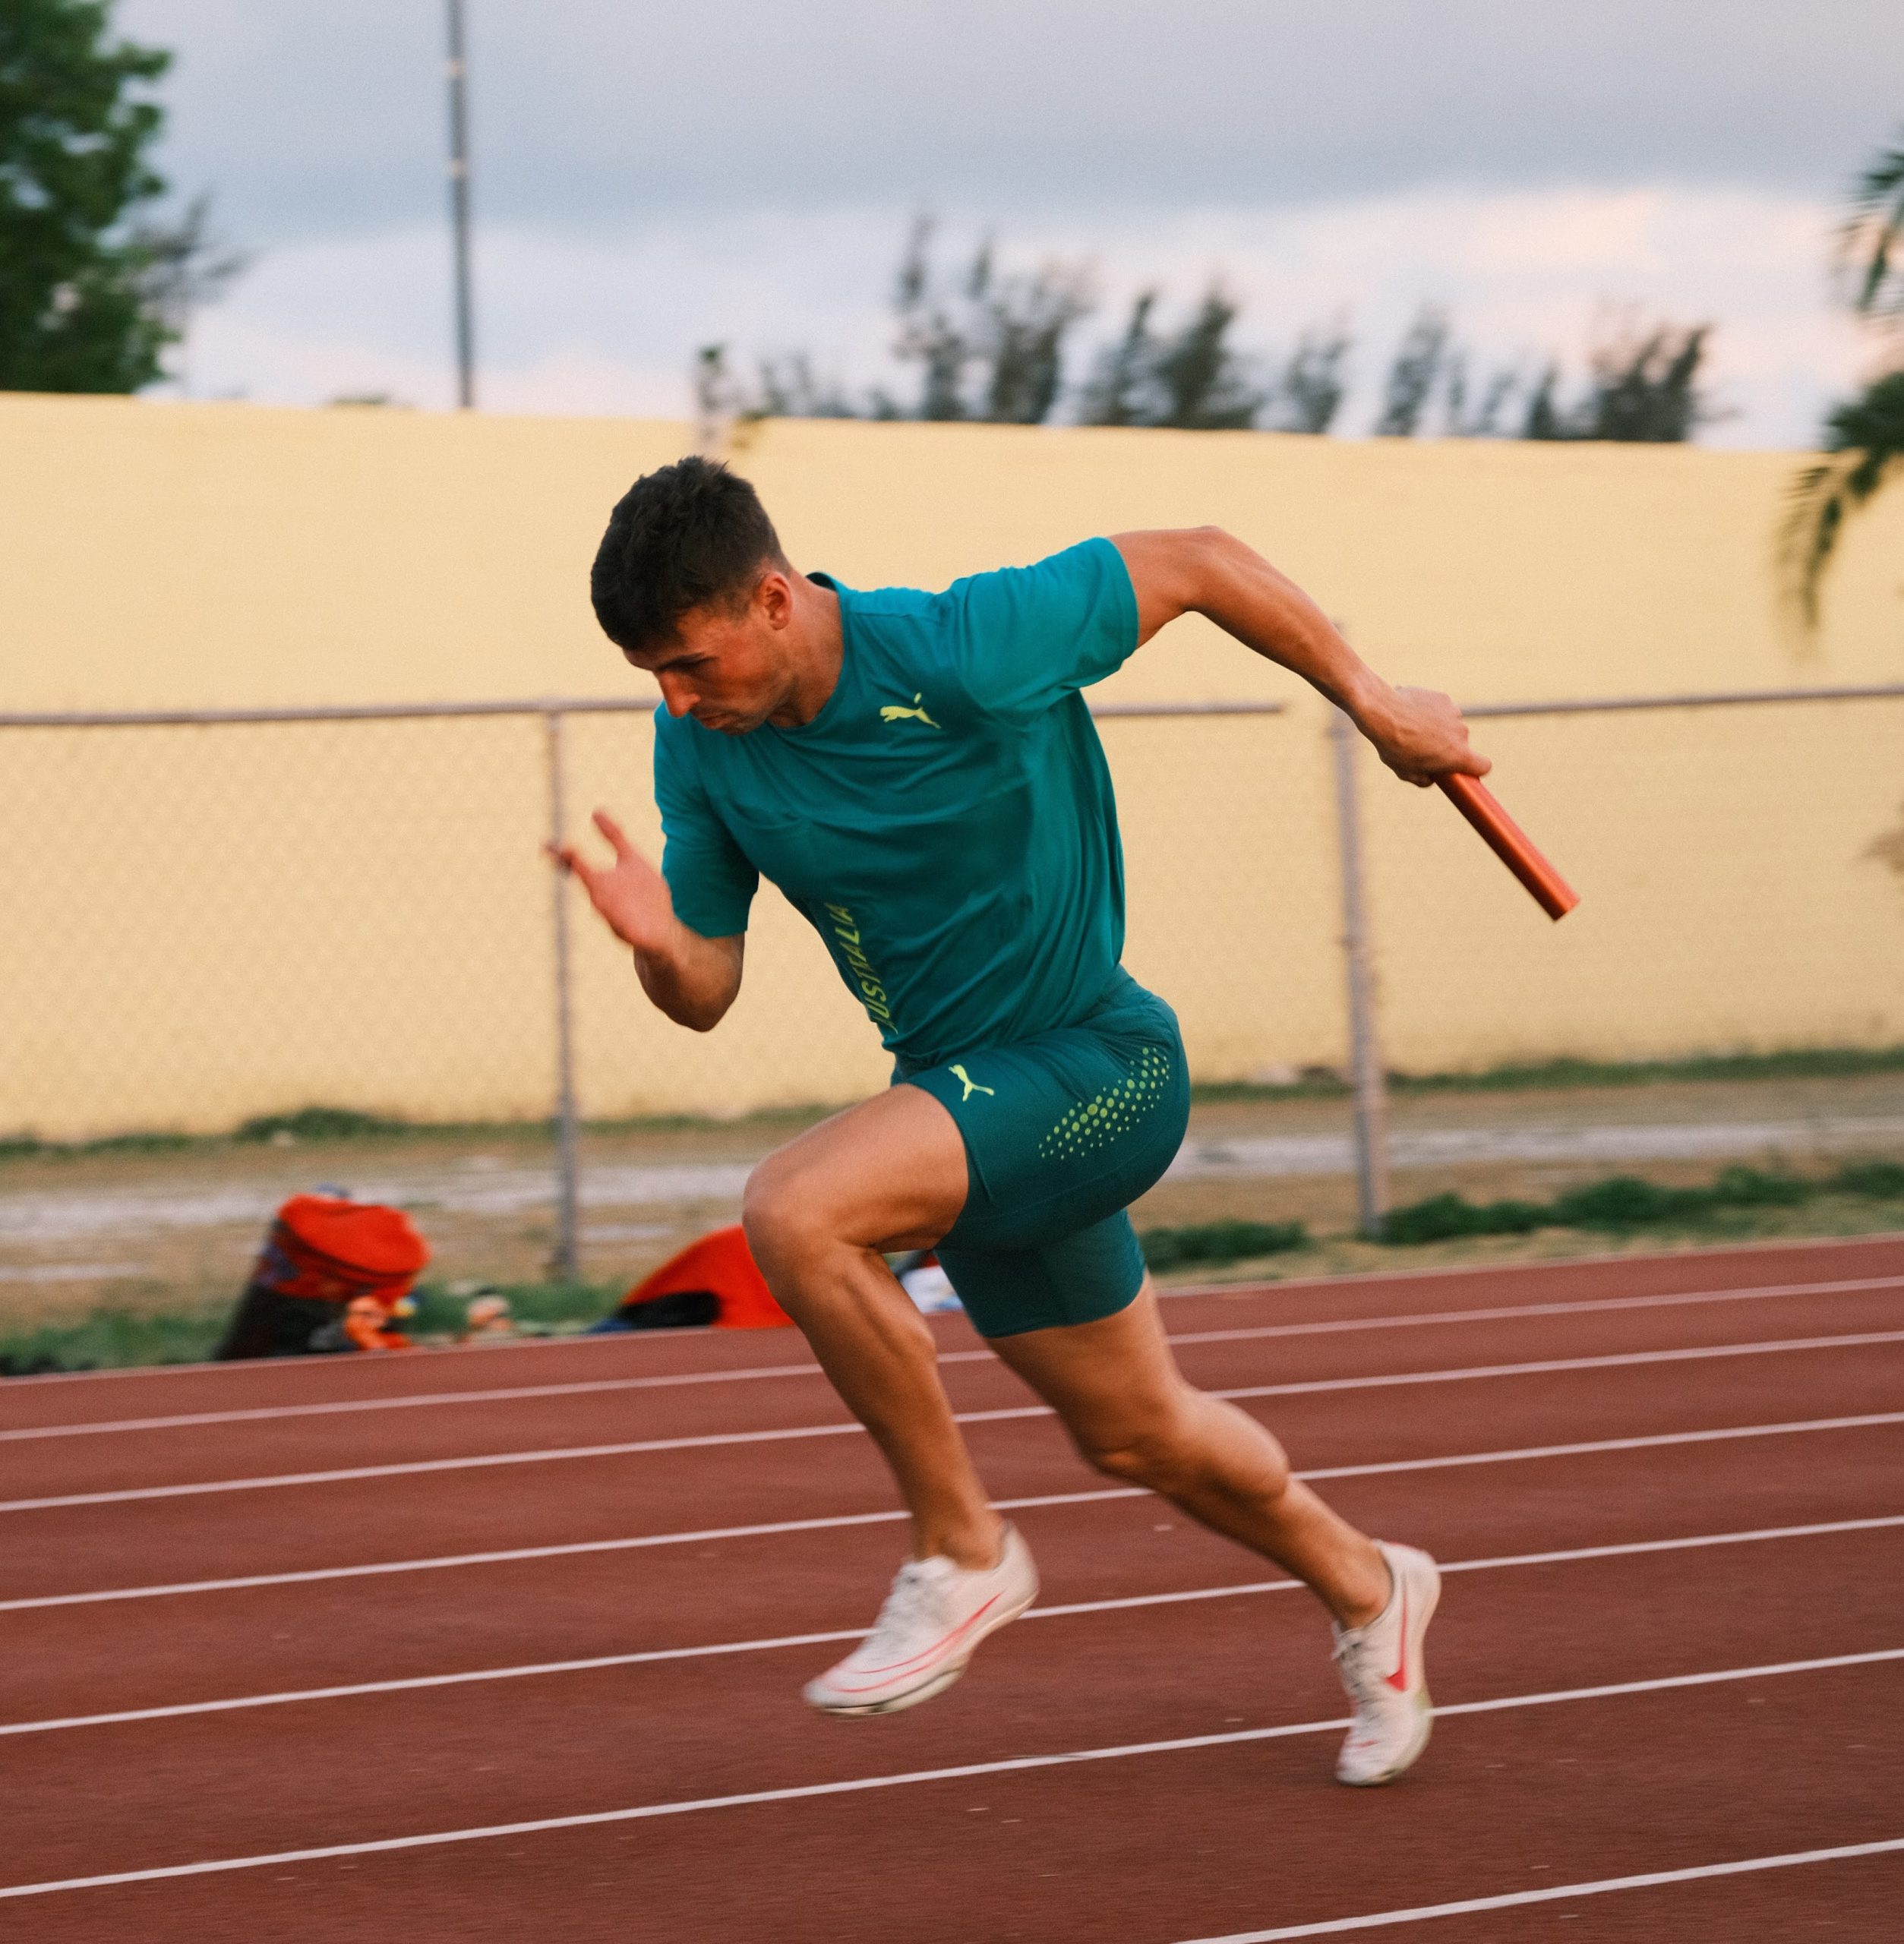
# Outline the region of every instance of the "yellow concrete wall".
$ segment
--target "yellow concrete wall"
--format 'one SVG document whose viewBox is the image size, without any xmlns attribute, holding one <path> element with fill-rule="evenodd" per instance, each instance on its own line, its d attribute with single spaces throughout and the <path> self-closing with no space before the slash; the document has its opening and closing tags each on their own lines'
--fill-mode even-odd
<svg viewBox="0 0 1904 1944">
<path fill-rule="evenodd" d="M 0 734 L 0 1131 L 226 1125 L 245 1114 L 326 1100 L 436 1118 L 541 1112 L 552 1061 L 540 724 L 508 722 Z M 1465 443 L 1334 442 L 1272 435 L 787 423 L 756 428 L 734 458 L 759 484 L 795 560 L 855 582 L 929 585 L 1126 525 L 1220 522 L 1309 585 L 1385 671 L 1479 700 L 1904 680 L 1904 491 L 1853 525 L 1819 639 L 1800 647 L 1778 625 L 1770 559 L 1790 456 Z M 585 573 L 607 507 L 633 476 L 684 448 L 680 425 L 0 397 L 0 712 L 415 701 L 639 692 L 588 613 Z M 1868 850 L 1904 814 L 1904 702 L 1491 724 L 1500 792 L 1580 883 L 1587 902 L 1550 927 L 1442 804 L 1365 768 L 1388 1052 L 1405 1066 L 1904 1038 L 1904 888 Z M 1174 627 L 1098 693 L 1128 699 L 1287 698 L 1283 718 L 1107 724 L 1132 882 L 1131 964 L 1177 1004 L 1198 1072 L 1231 1078 L 1341 1057 L 1334 836 L 1321 710 L 1292 680 L 1193 621 Z M 804 927 L 769 893 L 760 902 L 743 1000 L 714 1036 L 684 1034 L 648 1011 L 618 951 L 589 928 L 578 936 L 580 1059 L 586 1111 L 731 1111 L 770 1102 L 846 1097 L 883 1078 L 878 1045 Z M 611 803 L 647 835 L 646 722 L 598 717 L 570 724 L 573 803 Z"/>
</svg>

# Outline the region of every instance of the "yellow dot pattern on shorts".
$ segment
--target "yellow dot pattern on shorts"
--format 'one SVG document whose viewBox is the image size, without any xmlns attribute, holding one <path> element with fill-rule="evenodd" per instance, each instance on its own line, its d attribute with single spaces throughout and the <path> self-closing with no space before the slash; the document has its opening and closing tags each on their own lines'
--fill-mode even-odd
<svg viewBox="0 0 1904 1944">
<path fill-rule="evenodd" d="M 1044 1160 L 1069 1158 L 1103 1147 L 1130 1130 L 1158 1100 L 1170 1081 L 1172 1068 L 1169 1057 L 1157 1048 L 1146 1046 L 1124 1080 L 1073 1106 L 1039 1143 L 1038 1153 Z"/>
</svg>

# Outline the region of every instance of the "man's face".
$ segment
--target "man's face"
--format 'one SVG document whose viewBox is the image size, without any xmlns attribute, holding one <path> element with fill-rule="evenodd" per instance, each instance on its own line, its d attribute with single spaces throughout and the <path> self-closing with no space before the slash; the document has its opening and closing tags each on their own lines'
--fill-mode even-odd
<svg viewBox="0 0 1904 1944">
<path fill-rule="evenodd" d="M 711 604 L 690 610 L 680 618 L 671 642 L 626 655 L 632 664 L 655 675 L 671 715 L 691 715 L 705 727 L 730 734 L 744 734 L 758 727 L 785 702 L 792 680 L 785 632 L 793 614 L 792 594 L 785 573 L 769 570 L 742 605 Z"/>
</svg>

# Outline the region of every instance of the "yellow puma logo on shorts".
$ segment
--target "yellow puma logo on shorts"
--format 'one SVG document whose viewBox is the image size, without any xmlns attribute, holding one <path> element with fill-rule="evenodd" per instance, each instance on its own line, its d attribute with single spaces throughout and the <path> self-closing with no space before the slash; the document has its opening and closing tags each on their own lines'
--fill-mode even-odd
<svg viewBox="0 0 1904 1944">
<path fill-rule="evenodd" d="M 913 706 L 890 705 L 882 706 L 879 713 L 882 721 L 890 723 L 902 720 L 916 720 L 929 726 L 940 727 L 922 705 L 922 692 L 915 693 Z"/>
<path fill-rule="evenodd" d="M 965 1089 L 961 1099 L 961 1104 L 970 1099 L 974 1092 L 982 1093 L 995 1097 L 996 1090 L 972 1081 L 963 1065 L 952 1064 L 948 1069 L 961 1080 Z"/>
</svg>

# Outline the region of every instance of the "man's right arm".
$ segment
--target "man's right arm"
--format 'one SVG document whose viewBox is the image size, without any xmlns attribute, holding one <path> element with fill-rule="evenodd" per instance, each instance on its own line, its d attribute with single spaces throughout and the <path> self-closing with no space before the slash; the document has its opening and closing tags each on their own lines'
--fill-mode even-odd
<svg viewBox="0 0 1904 1944">
<path fill-rule="evenodd" d="M 592 865 L 573 845 L 565 845 L 553 854 L 582 883 L 598 912 L 618 938 L 631 948 L 638 977 L 652 1002 L 675 1022 L 701 1032 L 709 1030 L 724 1016 L 737 995 L 742 980 L 745 934 L 709 939 L 694 932 L 675 916 L 671 892 L 664 877 L 634 848 L 612 817 L 597 810 L 593 821 L 614 850 L 614 862 L 606 867 Z"/>
</svg>

